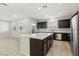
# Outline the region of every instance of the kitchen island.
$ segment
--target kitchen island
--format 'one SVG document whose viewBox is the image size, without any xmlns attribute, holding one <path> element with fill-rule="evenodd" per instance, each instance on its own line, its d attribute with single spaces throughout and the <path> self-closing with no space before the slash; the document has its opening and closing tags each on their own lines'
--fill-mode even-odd
<svg viewBox="0 0 79 59">
<path fill-rule="evenodd" d="M 24 52 L 24 54 L 27 54 L 31 56 L 43 56 L 47 54 L 48 51 L 52 45 L 53 42 L 53 33 L 34 33 L 34 34 L 28 34 L 28 35 L 20 35 L 21 38 L 20 42 L 21 41 L 21 45 L 20 46 L 21 46 L 21 52 Z M 26 43 L 28 43 L 27 46 Z M 23 38 L 25 38 L 24 40 Z M 26 42 L 24 43 L 24 42 Z M 30 51 L 28 52 L 28 51 Z M 25 47 L 24 46 L 25 46 Z M 26 48 L 26 49 L 25 48 Z M 25 50 L 24 49 L 25 49 Z M 25 53 L 26 52 L 26 53 Z"/>
<path fill-rule="evenodd" d="M 30 55 L 33 56 L 42 56 L 46 55 L 50 48 L 51 48 L 53 41 L 53 37 L 52 33 L 37 33 L 36 37 L 34 37 L 30 38 Z"/>
</svg>

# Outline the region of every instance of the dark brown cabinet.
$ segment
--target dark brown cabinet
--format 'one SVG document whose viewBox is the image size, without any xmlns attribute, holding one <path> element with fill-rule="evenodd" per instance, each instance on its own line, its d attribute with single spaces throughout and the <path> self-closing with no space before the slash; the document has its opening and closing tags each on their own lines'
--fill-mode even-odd
<svg viewBox="0 0 79 59">
<path fill-rule="evenodd" d="M 37 29 L 43 28 L 47 28 L 47 22 L 46 21 L 44 22 L 37 22 Z"/>
<path fill-rule="evenodd" d="M 63 20 L 58 20 L 58 28 L 70 28 L 70 19 L 65 19 Z"/>
<path fill-rule="evenodd" d="M 62 35 L 62 39 L 60 40 L 66 41 L 70 41 L 70 33 L 56 33 L 56 31 L 53 35 L 54 40 L 56 40 L 56 34 L 61 34 Z"/>
<path fill-rule="evenodd" d="M 53 42 L 53 34 L 51 35 L 46 38 L 42 40 L 38 39 L 35 39 L 31 38 L 30 41 L 30 55 L 33 56 L 45 56 L 51 47 Z"/>
<path fill-rule="evenodd" d="M 44 55 L 47 53 L 48 49 L 48 42 L 44 42 L 43 47 L 43 51 Z"/>
<path fill-rule="evenodd" d="M 70 41 L 70 33 L 63 33 L 62 36 L 62 40 L 65 41 Z"/>
</svg>

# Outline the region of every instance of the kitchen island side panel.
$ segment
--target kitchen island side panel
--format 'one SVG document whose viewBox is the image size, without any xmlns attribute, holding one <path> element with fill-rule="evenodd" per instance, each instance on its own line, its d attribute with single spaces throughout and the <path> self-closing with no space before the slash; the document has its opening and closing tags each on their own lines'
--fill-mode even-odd
<svg viewBox="0 0 79 59">
<path fill-rule="evenodd" d="M 42 44 L 42 40 L 31 38 L 30 39 L 30 56 L 42 56 L 43 55 Z"/>
</svg>

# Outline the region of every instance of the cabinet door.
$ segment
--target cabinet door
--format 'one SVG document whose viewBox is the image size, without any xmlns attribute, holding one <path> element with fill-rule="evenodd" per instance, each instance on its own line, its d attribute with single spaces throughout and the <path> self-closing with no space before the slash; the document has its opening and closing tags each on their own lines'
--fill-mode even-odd
<svg viewBox="0 0 79 59">
<path fill-rule="evenodd" d="M 59 20 L 58 23 L 58 27 L 61 28 L 70 28 L 70 19 L 65 19 L 63 20 Z"/>
<path fill-rule="evenodd" d="M 48 50 L 48 45 L 47 40 L 44 44 L 44 54 L 45 56 Z"/>
<path fill-rule="evenodd" d="M 52 38 L 51 40 L 50 38 L 50 48 L 52 46 L 53 42 Z"/>
<path fill-rule="evenodd" d="M 37 29 L 43 28 L 47 28 L 47 22 L 46 21 L 44 22 L 37 22 Z"/>
<path fill-rule="evenodd" d="M 53 42 L 53 36 L 52 34 L 49 38 L 49 48 L 52 46 Z"/>
<path fill-rule="evenodd" d="M 48 46 L 47 47 L 49 51 L 50 45 L 50 40 L 49 38 L 47 42 Z"/>
</svg>

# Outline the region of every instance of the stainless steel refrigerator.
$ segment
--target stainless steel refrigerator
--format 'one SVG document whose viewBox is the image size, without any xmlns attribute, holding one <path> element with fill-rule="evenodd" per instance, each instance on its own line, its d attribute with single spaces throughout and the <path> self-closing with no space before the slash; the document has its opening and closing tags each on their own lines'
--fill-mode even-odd
<svg viewBox="0 0 79 59">
<path fill-rule="evenodd" d="M 79 56 L 79 17 L 78 13 L 72 17 L 71 22 L 71 27 L 70 25 L 71 29 L 71 44 L 72 52 L 73 56 Z"/>
</svg>

